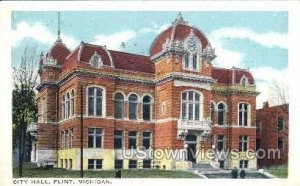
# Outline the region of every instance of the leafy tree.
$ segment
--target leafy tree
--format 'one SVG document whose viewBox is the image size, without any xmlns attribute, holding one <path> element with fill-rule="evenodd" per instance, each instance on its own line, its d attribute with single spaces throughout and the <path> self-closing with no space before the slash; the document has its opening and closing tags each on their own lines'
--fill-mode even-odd
<svg viewBox="0 0 300 186">
<path fill-rule="evenodd" d="M 12 93 L 13 101 L 12 99 L 13 110 L 12 115 L 13 119 L 13 123 L 12 127 L 13 131 L 13 148 L 18 147 L 19 153 L 19 176 L 22 177 L 22 172 L 24 157 L 25 154 L 30 154 L 31 148 L 31 142 L 30 135 L 27 135 L 26 132 L 27 126 L 32 122 L 37 120 L 37 105 L 35 99 L 35 89 L 34 89 L 37 84 L 37 78 L 36 67 L 37 61 L 35 53 L 36 53 L 36 47 L 30 47 L 26 46 L 24 50 L 21 60 L 20 66 L 18 68 L 14 68 L 13 75 L 14 79 L 13 86 L 14 88 Z"/>
</svg>

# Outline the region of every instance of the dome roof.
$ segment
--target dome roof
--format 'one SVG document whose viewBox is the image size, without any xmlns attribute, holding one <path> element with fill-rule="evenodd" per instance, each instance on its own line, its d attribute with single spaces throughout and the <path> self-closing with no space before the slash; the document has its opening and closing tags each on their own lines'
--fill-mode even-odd
<svg viewBox="0 0 300 186">
<path fill-rule="evenodd" d="M 46 57 L 50 57 L 54 58 L 57 62 L 57 65 L 62 65 L 62 64 L 65 60 L 66 58 L 70 53 L 69 49 L 65 46 L 65 45 L 60 39 L 59 37 L 51 48 L 49 52 L 47 53 Z"/>
<path fill-rule="evenodd" d="M 198 29 L 194 27 L 189 25 L 187 21 L 184 21 L 180 13 L 179 13 L 176 19 L 172 24 L 172 25 L 157 36 L 153 42 L 150 49 L 150 56 L 152 56 L 159 53 L 164 49 L 163 45 L 168 41 L 174 42 L 175 41 L 182 41 L 192 33 L 197 38 L 198 38 L 201 43 L 203 50 L 209 43 L 209 42 L 206 36 Z"/>
</svg>

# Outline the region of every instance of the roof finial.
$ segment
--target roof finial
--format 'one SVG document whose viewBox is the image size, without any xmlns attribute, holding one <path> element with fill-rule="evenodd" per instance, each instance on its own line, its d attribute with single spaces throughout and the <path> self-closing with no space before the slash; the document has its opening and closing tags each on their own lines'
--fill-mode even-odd
<svg viewBox="0 0 300 186">
<path fill-rule="evenodd" d="M 56 43 L 61 43 L 62 41 L 60 37 L 60 12 L 58 12 L 58 27 L 57 38 Z"/>
<path fill-rule="evenodd" d="M 183 19 L 181 12 L 179 12 L 177 16 L 176 21 L 180 22 L 184 20 Z"/>
<path fill-rule="evenodd" d="M 173 25 L 177 25 L 181 23 L 186 23 L 188 22 L 184 21 L 182 15 L 180 11 L 177 15 L 177 16 L 174 22 L 173 21 Z"/>
</svg>

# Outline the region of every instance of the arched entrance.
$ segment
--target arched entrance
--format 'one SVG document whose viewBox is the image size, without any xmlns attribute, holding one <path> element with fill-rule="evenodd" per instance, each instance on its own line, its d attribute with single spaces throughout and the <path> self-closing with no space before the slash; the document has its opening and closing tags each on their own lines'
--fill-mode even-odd
<svg viewBox="0 0 300 186">
<path fill-rule="evenodd" d="M 196 135 L 192 134 L 188 134 L 185 139 L 185 143 L 187 146 L 187 160 L 192 162 L 195 163 L 196 163 L 196 143 L 197 139 Z"/>
</svg>

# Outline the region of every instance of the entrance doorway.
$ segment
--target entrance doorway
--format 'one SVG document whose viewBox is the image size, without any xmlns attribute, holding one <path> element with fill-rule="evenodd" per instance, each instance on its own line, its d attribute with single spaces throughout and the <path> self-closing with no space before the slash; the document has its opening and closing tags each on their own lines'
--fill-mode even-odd
<svg viewBox="0 0 300 186">
<path fill-rule="evenodd" d="M 185 144 L 187 144 L 187 160 L 193 162 L 191 163 L 196 163 L 196 136 L 192 134 L 188 134 L 185 139 Z"/>
</svg>

